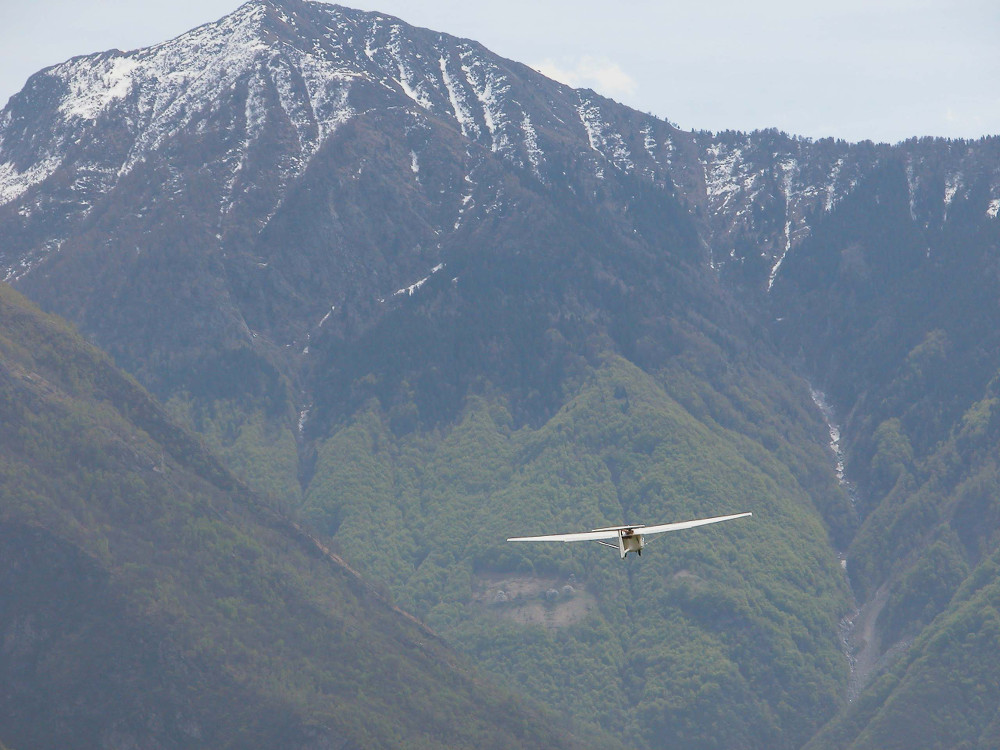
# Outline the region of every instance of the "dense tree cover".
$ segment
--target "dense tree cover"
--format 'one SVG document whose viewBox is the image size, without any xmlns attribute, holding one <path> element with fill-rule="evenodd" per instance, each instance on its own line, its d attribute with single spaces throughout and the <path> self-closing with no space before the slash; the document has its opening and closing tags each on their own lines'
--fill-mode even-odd
<svg viewBox="0 0 1000 750">
<path fill-rule="evenodd" d="M 931 623 L 890 671 L 880 677 L 852 708 L 816 736 L 807 746 L 808 750 L 880 748 L 993 748 L 1000 739 L 1000 609 L 1000 586 L 997 582 L 998 562 L 995 554 L 974 570 L 959 589 L 949 610 Z"/>
<path fill-rule="evenodd" d="M 4 593 L 0 621 L 5 645 L 0 663 L 0 738 L 13 747 L 105 746 L 208 747 L 239 746 L 326 747 L 331 742 L 354 747 L 565 747 L 577 742 L 549 717 L 541 717 L 505 692 L 491 688 L 443 646 L 439 637 L 390 604 L 343 563 L 246 489 L 195 439 L 168 421 L 163 410 L 134 382 L 58 320 L 43 315 L 6 286 L 0 290 L 0 587 Z"/>
<path fill-rule="evenodd" d="M 468 400 L 456 424 L 434 430 L 393 433 L 393 418 L 373 401 L 318 448 L 317 473 L 308 491 L 305 511 L 366 574 L 385 582 L 397 600 L 501 677 L 587 726 L 592 722 L 653 747 L 796 747 L 839 705 L 846 673 L 836 633 L 836 620 L 846 611 L 846 592 L 823 529 L 805 491 L 785 464 L 733 430 L 697 421 L 653 377 L 614 355 L 585 372 L 577 392 L 542 426 L 517 425 L 502 394 L 489 390 Z M 756 514 L 752 521 L 661 539 L 638 560 L 619 561 L 616 554 L 596 545 L 508 545 L 506 536 L 554 530 L 586 529 L 628 520 L 651 523 L 748 509 Z M 569 583 L 596 601 L 587 614 L 575 615 L 571 600 L 541 601 L 538 618 L 517 621 L 524 602 L 483 600 L 499 579 L 512 589 L 540 579 L 556 590 Z"/>
<path fill-rule="evenodd" d="M 993 576 L 1000 523 L 997 454 L 1000 437 L 996 407 L 1000 351 L 995 293 L 1000 227 L 984 210 L 986 173 L 962 175 L 972 187 L 965 197 L 942 201 L 946 179 L 943 154 L 951 145 L 934 141 L 912 145 L 914 157 L 942 163 L 932 185 L 913 186 L 902 159 L 887 159 L 882 170 L 816 225 L 815 233 L 788 262 L 787 277 L 775 289 L 779 336 L 831 393 L 844 420 L 849 474 L 857 483 L 861 525 L 847 552 L 848 573 L 860 600 L 872 599 L 878 589 L 887 593 L 877 617 L 874 643 L 885 669 L 863 694 L 808 747 L 992 747 L 995 743 L 994 591 L 986 582 Z"/>
<path fill-rule="evenodd" d="M 275 419 L 264 410 L 234 399 L 220 399 L 208 402 L 193 397 L 185 391 L 172 396 L 164 405 L 171 417 L 179 423 L 197 431 L 214 453 L 224 460 L 226 466 L 256 491 L 278 503 L 287 511 L 291 511 L 298 506 L 301 498 L 301 488 L 298 475 L 299 453 L 293 433 L 288 427 L 288 419 Z"/>
</svg>

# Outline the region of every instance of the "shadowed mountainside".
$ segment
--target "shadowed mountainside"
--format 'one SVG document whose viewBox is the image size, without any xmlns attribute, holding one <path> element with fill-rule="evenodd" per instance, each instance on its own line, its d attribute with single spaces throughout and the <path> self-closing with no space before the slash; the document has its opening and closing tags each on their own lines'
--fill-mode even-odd
<svg viewBox="0 0 1000 750">
<path fill-rule="evenodd" d="M 3 420 L 0 495 L 0 584 L 3 590 L 0 713 L 5 717 L 0 734 L 12 747 L 177 747 L 275 744 L 284 747 L 521 747 L 584 746 L 510 696 L 485 684 L 427 628 L 394 606 L 334 555 L 243 487 L 197 440 L 173 424 L 143 390 L 61 322 L 43 314 L 6 286 L 0 289 L 0 414 Z"/>
</svg>

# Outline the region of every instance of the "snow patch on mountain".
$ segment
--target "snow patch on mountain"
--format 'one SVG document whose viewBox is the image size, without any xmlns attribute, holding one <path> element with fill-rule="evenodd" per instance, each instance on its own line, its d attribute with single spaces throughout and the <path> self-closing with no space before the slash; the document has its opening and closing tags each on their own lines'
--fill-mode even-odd
<svg viewBox="0 0 1000 750">
<path fill-rule="evenodd" d="M 60 105 L 59 111 L 67 117 L 94 120 L 113 100 L 122 99 L 130 92 L 133 84 L 133 74 L 139 66 L 139 62 L 134 58 L 126 57 L 101 58 L 92 66 L 75 66 L 74 75 L 65 79 L 69 92 Z"/>
<path fill-rule="evenodd" d="M 964 186 L 964 180 L 963 175 L 958 173 L 947 175 L 945 182 L 944 199 L 944 218 L 947 219 L 948 213 L 951 205 L 955 197 Z"/>
<path fill-rule="evenodd" d="M 60 251 L 66 239 L 60 238 L 53 238 L 46 241 L 40 250 L 18 260 L 13 265 L 7 266 L 4 270 L 4 282 L 12 284 L 24 277 L 33 270 L 42 259 L 51 253 Z"/>
<path fill-rule="evenodd" d="M 71 189 L 77 198 L 77 205 L 82 208 L 85 216 L 91 210 L 95 201 L 112 187 L 117 178 L 117 171 L 111 168 L 107 168 L 97 164 L 83 164 L 76 169 L 75 177 L 71 185 Z"/>
<path fill-rule="evenodd" d="M 540 166 L 542 162 L 544 155 L 538 144 L 537 134 L 532 124 L 530 116 L 524 112 L 522 123 L 522 129 L 524 137 L 524 142 L 528 157 L 532 170 L 536 177 L 541 178 Z"/>
<path fill-rule="evenodd" d="M 643 144 L 647 153 L 655 163 L 659 163 L 655 153 L 657 145 L 655 138 L 653 138 L 651 125 L 647 123 L 640 131 L 640 133 L 643 137 Z"/>
<path fill-rule="evenodd" d="M 297 57 L 298 69 L 305 85 L 306 93 L 318 131 L 315 144 L 316 148 L 343 124 L 355 115 L 353 108 L 348 105 L 348 97 L 351 87 L 351 82 L 358 76 L 344 70 L 330 61 L 313 55 L 302 54 Z"/>
<path fill-rule="evenodd" d="M 429 274 L 421 279 L 405 287 L 399 289 L 393 293 L 393 296 L 399 296 L 405 294 L 411 296 L 418 290 L 435 274 L 445 268 L 445 263 L 440 263 L 431 269 Z"/>
<path fill-rule="evenodd" d="M 706 192 L 710 207 L 716 216 L 725 215 L 740 217 L 745 215 L 760 191 L 758 184 L 762 175 L 744 156 L 744 149 L 738 146 L 728 146 L 716 141 L 708 147 L 702 160 Z M 742 196 L 743 200 L 737 200 Z"/>
<path fill-rule="evenodd" d="M 466 95 L 452 76 L 448 67 L 449 61 L 442 51 L 439 58 L 439 67 L 444 85 L 447 92 L 454 116 L 460 127 L 463 136 L 474 140 L 479 138 L 481 132 L 478 124 L 474 118 L 472 110 L 468 103 Z"/>
<path fill-rule="evenodd" d="M 4 205 L 16 199 L 32 187 L 47 179 L 62 164 L 62 155 L 51 155 L 33 164 L 23 172 L 18 170 L 12 161 L 0 163 L 0 205 Z"/>
<path fill-rule="evenodd" d="M 394 24 L 391 28 L 389 45 L 387 47 L 394 59 L 398 69 L 398 75 L 397 82 L 407 96 L 427 111 L 433 111 L 433 102 L 426 90 L 428 81 L 420 78 L 403 53 L 403 31 L 401 26 Z"/>
<path fill-rule="evenodd" d="M 787 205 L 791 204 L 793 197 L 793 184 L 797 175 L 799 167 L 798 161 L 794 158 L 790 157 L 784 157 L 778 164 L 778 169 L 781 174 L 780 188 Z"/>
<path fill-rule="evenodd" d="M 470 206 L 476 206 L 473 195 L 477 184 L 472 178 L 471 174 L 467 174 L 464 178 L 464 181 L 468 187 L 460 200 L 460 204 L 457 210 L 457 216 L 451 231 L 457 231 L 460 227 L 462 223 L 464 215 Z"/>
<path fill-rule="evenodd" d="M 995 219 L 1000 211 L 1000 199 L 992 199 L 989 204 L 986 212 L 988 217 Z"/>
<path fill-rule="evenodd" d="M 918 178 L 916 177 L 914 164 L 912 159 L 908 159 L 905 170 L 907 182 L 909 206 L 909 212 L 911 220 L 916 220 L 916 194 L 918 186 Z"/>
<path fill-rule="evenodd" d="M 772 265 L 769 274 L 767 286 L 768 293 L 770 292 L 774 284 L 777 274 L 791 247 L 791 227 L 792 225 L 790 220 L 786 220 L 784 226 L 784 242 L 782 250 L 780 254 Z"/>
<path fill-rule="evenodd" d="M 587 136 L 591 149 L 601 155 L 617 169 L 626 173 L 632 172 L 635 168 L 635 163 L 622 135 L 612 129 L 603 117 L 600 107 L 581 94 L 577 110 L 579 117 Z"/>
<path fill-rule="evenodd" d="M 766 290 L 771 291 L 780 268 L 792 248 L 793 240 L 793 228 L 795 235 L 808 234 L 809 228 L 803 219 L 804 203 L 810 202 L 817 192 L 813 186 L 807 186 L 801 190 L 796 187 L 796 180 L 799 170 L 799 161 L 789 156 L 778 162 L 778 170 L 780 174 L 779 189 L 785 205 L 785 217 L 781 249 L 770 270 Z"/>
<path fill-rule="evenodd" d="M 490 147 L 493 152 L 500 152 L 510 156 L 512 143 L 506 131 L 507 120 L 504 115 L 502 106 L 510 90 L 510 85 L 506 77 L 493 65 L 475 55 L 471 47 L 466 46 L 460 49 L 461 67 L 467 82 L 482 107 L 482 115 L 491 140 Z"/>
<path fill-rule="evenodd" d="M 821 210 L 830 212 L 857 185 L 858 162 L 847 163 L 844 157 L 829 153 L 827 143 L 820 146 L 804 139 L 785 138 L 777 134 L 767 134 L 764 141 L 752 134 L 727 133 L 701 138 L 699 158 L 704 178 L 704 200 L 708 210 L 712 268 L 723 267 L 726 252 L 730 259 L 742 263 L 750 258 L 741 254 L 748 238 L 754 238 L 759 256 L 769 262 L 766 279 L 760 280 L 767 290 L 771 290 L 784 263 L 800 242 L 811 233 L 810 217 Z"/>
<path fill-rule="evenodd" d="M 961 174 L 952 174 L 947 177 L 945 183 L 944 203 L 946 207 L 950 206 L 956 194 L 961 188 L 963 184 L 963 179 Z"/>
<path fill-rule="evenodd" d="M 668 134 L 663 138 L 662 142 L 658 142 L 653 134 L 652 123 L 648 122 L 640 129 L 639 133 L 643 139 L 643 147 L 646 153 L 652 161 L 654 165 L 659 166 L 665 165 L 669 167 L 673 164 L 676 148 L 672 138 Z"/>
<path fill-rule="evenodd" d="M 830 213 L 839 202 L 856 184 L 856 180 L 852 180 L 848 191 L 838 187 L 845 162 L 844 158 L 840 157 L 831 168 L 825 192 L 824 212 Z"/>
</svg>

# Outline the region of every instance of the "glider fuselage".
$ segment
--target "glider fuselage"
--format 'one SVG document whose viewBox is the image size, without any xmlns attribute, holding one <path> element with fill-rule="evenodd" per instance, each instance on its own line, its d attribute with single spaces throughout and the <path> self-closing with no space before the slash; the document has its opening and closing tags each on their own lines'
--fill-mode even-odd
<svg viewBox="0 0 1000 750">
<path fill-rule="evenodd" d="M 640 534 L 629 528 L 629 530 L 622 530 L 619 536 L 619 550 L 621 559 L 625 559 L 629 551 L 636 551 L 640 556 L 645 543 L 645 538 Z"/>
<path fill-rule="evenodd" d="M 642 548 L 645 546 L 645 537 L 640 533 L 644 525 L 636 525 L 634 526 L 627 526 L 607 527 L 593 530 L 596 532 L 605 531 L 612 531 L 617 532 L 617 545 L 600 542 L 604 545 L 613 547 L 617 546 L 621 559 L 625 559 L 629 551 L 634 551 L 641 555 Z"/>
</svg>

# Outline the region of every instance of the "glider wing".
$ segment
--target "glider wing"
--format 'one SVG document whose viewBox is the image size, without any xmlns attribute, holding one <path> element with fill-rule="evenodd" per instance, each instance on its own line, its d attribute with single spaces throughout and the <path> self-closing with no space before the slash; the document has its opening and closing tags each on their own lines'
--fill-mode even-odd
<svg viewBox="0 0 1000 750">
<path fill-rule="evenodd" d="M 683 530 L 709 524 L 751 516 L 752 512 L 745 512 L 729 515 L 660 525 L 645 527 L 641 527 L 640 532 L 644 535 L 648 535 L 671 531 Z"/>
<path fill-rule="evenodd" d="M 616 539 L 619 535 L 619 530 L 606 529 L 586 532 L 537 536 L 508 538 L 507 541 L 515 542 L 530 541 L 556 541 L 567 542 L 593 540 Z"/>
</svg>

